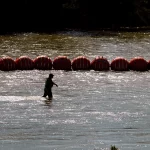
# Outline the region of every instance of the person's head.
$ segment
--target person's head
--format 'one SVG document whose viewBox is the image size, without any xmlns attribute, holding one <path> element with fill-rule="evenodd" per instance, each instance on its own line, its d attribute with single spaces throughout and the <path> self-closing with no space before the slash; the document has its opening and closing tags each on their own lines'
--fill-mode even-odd
<svg viewBox="0 0 150 150">
<path fill-rule="evenodd" d="M 49 78 L 53 78 L 54 75 L 50 73 L 49 76 Z"/>
</svg>

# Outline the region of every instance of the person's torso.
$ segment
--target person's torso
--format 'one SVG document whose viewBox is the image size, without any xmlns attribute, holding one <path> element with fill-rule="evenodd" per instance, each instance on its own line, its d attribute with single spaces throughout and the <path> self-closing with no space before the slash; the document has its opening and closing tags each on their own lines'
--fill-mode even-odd
<svg viewBox="0 0 150 150">
<path fill-rule="evenodd" d="M 48 78 L 46 81 L 46 83 L 45 87 L 49 89 L 53 87 L 53 81 L 52 80 Z"/>
</svg>

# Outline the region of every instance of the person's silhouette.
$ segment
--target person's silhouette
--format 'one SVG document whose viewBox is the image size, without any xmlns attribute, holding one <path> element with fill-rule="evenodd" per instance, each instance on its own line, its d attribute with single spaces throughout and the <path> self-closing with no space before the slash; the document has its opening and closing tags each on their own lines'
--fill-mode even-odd
<svg viewBox="0 0 150 150">
<path fill-rule="evenodd" d="M 52 99 L 53 95 L 52 94 L 52 89 L 53 85 L 56 85 L 58 88 L 58 85 L 52 81 L 52 79 L 54 75 L 53 74 L 49 74 L 49 77 L 46 79 L 45 84 L 44 91 L 44 95 L 41 97 L 44 97 L 48 96 L 48 99 Z"/>
</svg>

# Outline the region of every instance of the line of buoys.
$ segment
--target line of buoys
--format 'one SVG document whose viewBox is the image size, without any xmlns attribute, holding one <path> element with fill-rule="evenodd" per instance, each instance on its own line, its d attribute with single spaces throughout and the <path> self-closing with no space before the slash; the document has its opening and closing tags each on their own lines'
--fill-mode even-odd
<svg viewBox="0 0 150 150">
<path fill-rule="evenodd" d="M 32 59 L 31 59 L 27 56 L 22 56 L 18 58 L 15 60 L 16 65 L 16 69 L 21 70 L 30 70 L 34 69 L 34 63 Z"/>
<path fill-rule="evenodd" d="M 144 59 L 140 57 L 136 57 L 136 58 L 131 59 L 129 63 L 129 67 L 131 70 L 140 71 L 144 71 L 148 70 L 148 62 Z"/>
<path fill-rule="evenodd" d="M 115 71 L 128 71 L 129 69 L 129 63 L 125 58 L 121 57 L 119 57 L 115 58 L 113 61 L 112 59 L 111 65 L 111 69 Z"/>
<path fill-rule="evenodd" d="M 72 60 L 72 69 L 75 70 L 90 70 L 90 60 L 84 56 L 79 56 L 75 58 Z"/>
<path fill-rule="evenodd" d="M 18 58 L 15 60 L 10 57 L 4 57 L 0 58 L 0 70 L 4 71 L 21 70 L 30 70 L 34 69 L 43 70 L 53 70 L 51 69 L 58 70 L 86 70 L 105 71 L 111 70 L 116 71 L 126 71 L 130 70 L 137 71 L 146 71 L 150 70 L 150 60 L 148 61 L 141 57 L 135 57 L 133 58 L 129 61 L 126 59 L 122 57 L 117 57 L 111 61 L 111 64 L 105 57 L 99 56 L 95 58 L 95 59 L 91 61 L 87 58 L 84 56 L 79 56 L 75 58 L 71 61 L 67 56 L 57 56 L 53 61 L 47 56 L 41 55 L 43 56 L 39 56 L 34 59 L 32 59 L 27 56 L 22 56 Z"/>
<path fill-rule="evenodd" d="M 42 70 L 51 70 L 52 68 L 52 61 L 49 57 L 42 55 L 43 56 L 39 56 L 33 60 L 34 66 L 35 69 Z"/>
<path fill-rule="evenodd" d="M 56 57 L 53 61 L 53 69 L 56 70 L 71 70 L 71 60 L 65 56 L 60 56 Z"/>
<path fill-rule="evenodd" d="M 104 71 L 109 70 L 110 65 L 107 59 L 103 57 L 97 56 L 99 57 L 97 57 L 92 61 L 90 65 L 92 67 L 90 68 L 96 71 L 102 71 L 106 70 Z"/>
<path fill-rule="evenodd" d="M 0 59 L 0 70 L 5 71 L 9 71 L 16 70 L 16 64 L 14 60 L 10 57 L 4 57 Z"/>
</svg>

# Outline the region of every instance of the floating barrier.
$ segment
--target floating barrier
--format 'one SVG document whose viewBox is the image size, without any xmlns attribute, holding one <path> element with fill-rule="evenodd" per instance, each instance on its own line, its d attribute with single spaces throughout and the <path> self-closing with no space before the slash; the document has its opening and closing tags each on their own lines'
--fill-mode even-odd
<svg viewBox="0 0 150 150">
<path fill-rule="evenodd" d="M 150 70 L 150 59 L 148 62 L 148 70 Z"/>
<path fill-rule="evenodd" d="M 53 69 L 56 70 L 71 70 L 71 60 L 65 56 L 60 56 L 56 57 L 53 61 Z"/>
<path fill-rule="evenodd" d="M 71 61 L 67 56 L 61 56 L 55 57 L 53 61 L 47 56 L 41 55 L 43 56 L 39 56 L 34 59 L 32 59 L 27 56 L 22 56 L 14 60 L 10 57 L 4 57 L 0 58 L 0 70 L 3 71 L 22 70 L 30 70 L 34 69 L 43 70 L 53 70 L 51 69 L 58 70 L 86 70 L 105 71 L 109 70 L 118 71 L 126 71 L 130 70 L 137 71 L 146 71 L 150 70 L 150 60 L 148 61 L 141 57 L 137 57 L 133 58 L 129 61 L 122 57 L 117 57 L 110 62 L 112 63 L 109 63 L 109 62 L 105 57 L 99 56 L 95 58 L 91 61 L 87 58 L 84 56 L 79 56 L 75 58 Z"/>
<path fill-rule="evenodd" d="M 19 57 L 19 58 L 15 60 L 16 65 L 16 69 L 21 70 L 30 70 L 34 69 L 34 63 L 32 59 L 27 56 L 23 56 Z"/>
<path fill-rule="evenodd" d="M 45 56 L 39 56 L 33 60 L 34 64 L 34 68 L 40 70 L 51 70 L 52 68 L 52 61 L 49 57 Z"/>
<path fill-rule="evenodd" d="M 78 57 L 73 59 L 72 62 L 72 69 L 75 70 L 90 70 L 90 60 L 88 59 L 84 56 L 78 56 Z"/>
<path fill-rule="evenodd" d="M 148 63 L 144 58 L 140 57 L 136 57 L 132 59 L 131 59 L 129 63 L 129 68 L 130 70 L 139 71 L 147 71 L 148 69 Z"/>
<path fill-rule="evenodd" d="M 96 57 L 91 63 L 91 69 L 95 70 L 96 71 L 104 71 L 109 70 L 109 67 L 110 65 L 107 59 L 103 57 Z"/>
<path fill-rule="evenodd" d="M 4 57 L 0 59 L 0 70 L 5 71 L 9 71 L 16 70 L 16 64 L 14 60 L 10 57 Z"/>
<path fill-rule="evenodd" d="M 118 71 L 128 71 L 129 69 L 129 63 L 125 58 L 121 57 L 118 57 L 113 60 L 112 61 L 110 65 L 111 69 L 111 70 Z"/>
</svg>

